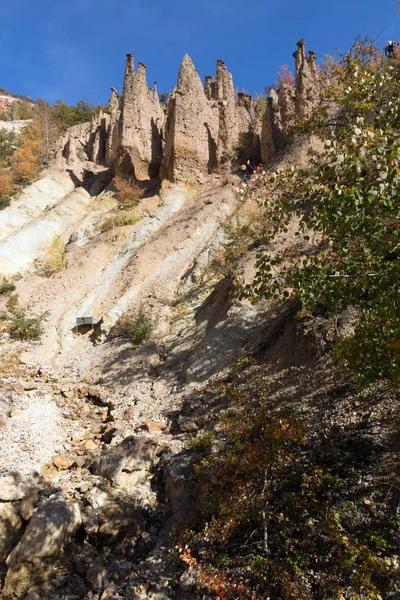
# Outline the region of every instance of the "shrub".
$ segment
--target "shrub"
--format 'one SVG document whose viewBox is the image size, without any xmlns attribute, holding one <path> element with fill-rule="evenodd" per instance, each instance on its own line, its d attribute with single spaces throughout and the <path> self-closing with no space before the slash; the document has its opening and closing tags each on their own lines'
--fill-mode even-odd
<svg viewBox="0 0 400 600">
<path fill-rule="evenodd" d="M 47 257 L 43 264 L 43 268 L 46 275 L 49 276 L 55 273 L 59 272 L 63 270 L 65 266 L 65 245 L 61 238 L 56 235 L 48 248 L 47 247 L 46 253 Z"/>
<path fill-rule="evenodd" d="M 116 190 L 117 188 L 116 199 L 117 199 L 119 208 L 124 209 L 132 208 L 138 204 L 143 195 L 142 191 L 136 182 L 131 179 L 116 176 L 113 180 Z"/>
<path fill-rule="evenodd" d="M 4 276 L 0 282 L 0 295 L 4 295 L 15 290 L 16 286 L 5 277 Z"/>
<path fill-rule="evenodd" d="M 13 338 L 21 340 L 39 340 L 44 332 L 43 323 L 47 320 L 48 313 L 46 312 L 39 315 L 29 314 L 29 307 L 21 307 L 18 302 L 18 295 L 11 295 L 7 303 L 7 312 L 0 315 L 0 319 L 6 322 L 6 330 L 10 335 Z"/>
<path fill-rule="evenodd" d="M 0 167 L 6 167 L 10 166 L 11 162 L 11 158 L 17 146 L 17 136 L 15 132 L 10 132 L 5 129 L 0 129 Z"/>
<path fill-rule="evenodd" d="M 123 316 L 119 324 L 118 330 L 120 335 L 126 337 L 136 346 L 141 344 L 145 341 L 149 339 L 153 331 L 153 323 L 150 317 L 144 313 L 142 309 L 137 312 L 130 312 Z"/>
<path fill-rule="evenodd" d="M 318 439 L 320 454 L 307 445 L 306 436 L 310 434 L 315 445 L 315 434 L 305 430 L 308 424 L 289 414 L 286 418 L 271 409 L 271 402 L 261 376 L 250 391 L 242 392 L 236 382 L 226 387 L 226 394 L 235 404 L 232 410 L 226 412 L 220 423 L 221 442 L 214 452 L 200 455 L 196 464 L 194 485 L 198 485 L 196 513 L 179 543 L 180 559 L 192 569 L 200 589 L 221 600 L 253 599 L 297 600 L 358 598 L 364 600 L 379 600 L 384 586 L 384 577 L 394 571 L 386 547 L 396 534 L 389 515 L 380 521 L 370 514 L 368 505 L 345 503 L 355 475 L 351 463 L 347 469 L 337 466 L 339 459 L 345 465 L 354 461 L 357 465 L 361 455 L 368 465 L 371 449 L 365 436 L 352 438 L 350 444 L 342 439 L 343 455 L 325 434 Z"/>
<path fill-rule="evenodd" d="M 192 450 L 197 450 L 203 453 L 207 453 L 211 448 L 215 440 L 215 435 L 211 432 L 205 432 L 189 439 L 188 444 L 189 448 L 194 449 Z"/>
<path fill-rule="evenodd" d="M 97 225 L 96 229 L 102 233 L 110 230 L 114 227 L 119 227 L 123 226 L 132 225 L 136 223 L 141 219 L 141 215 L 135 210 L 119 210 L 112 216 L 108 217 L 98 225 Z"/>
<path fill-rule="evenodd" d="M 21 140 L 21 144 L 16 150 L 12 158 L 12 164 L 11 166 L 13 175 L 16 181 L 21 182 L 27 182 L 35 178 L 39 174 L 41 163 L 40 164 L 41 144 L 39 140 L 29 139 Z"/>
</svg>

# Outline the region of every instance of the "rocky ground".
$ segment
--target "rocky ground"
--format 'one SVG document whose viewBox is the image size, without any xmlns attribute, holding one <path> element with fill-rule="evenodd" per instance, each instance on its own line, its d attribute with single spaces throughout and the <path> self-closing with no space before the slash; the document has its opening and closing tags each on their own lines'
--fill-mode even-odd
<svg viewBox="0 0 400 600">
<path fill-rule="evenodd" d="M 197 417 L 205 409 L 197 398 L 211 377 L 230 363 L 256 336 L 259 307 L 234 301 L 231 289 L 211 266 L 221 239 L 220 223 L 236 210 L 237 202 L 232 183 L 216 177 L 200 188 L 169 186 L 141 203 L 142 220 L 136 225 L 121 228 L 116 239 L 111 232 L 101 233 L 95 227 L 113 206 L 112 197 L 93 197 L 83 215 L 62 209 L 71 198 L 68 179 L 53 172 L 24 192 L 27 199 L 31 192 L 31 213 L 21 197 L 3 213 L 4 240 L 0 247 L 5 257 L 11 242 L 25 252 L 26 263 L 39 260 L 15 281 L 20 302 L 35 312 L 49 311 L 42 342 L 15 343 L 3 337 L 0 348 L 1 380 L 0 415 L 0 580 L 5 598 L 53 599 L 94 598 L 185 598 L 185 584 L 179 592 L 171 530 L 186 516 L 192 459 L 184 452 L 188 439 L 202 429 Z M 109 335 L 113 326 L 126 309 L 144 307 L 154 322 L 153 339 L 136 348 L 126 339 Z M 46 222 L 55 224 L 68 243 L 66 270 L 47 279 L 39 268 L 44 245 L 39 238 Z M 74 330 L 75 316 L 84 312 L 103 317 L 101 330 Z M 43 185 L 54 192 L 54 206 L 44 206 L 40 195 Z M 20 235 L 36 230 L 35 245 L 25 245 Z"/>
</svg>

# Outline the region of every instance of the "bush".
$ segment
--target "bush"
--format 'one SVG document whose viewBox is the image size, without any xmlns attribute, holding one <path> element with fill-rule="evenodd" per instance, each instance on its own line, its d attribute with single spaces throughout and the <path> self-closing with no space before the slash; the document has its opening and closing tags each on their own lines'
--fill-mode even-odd
<svg viewBox="0 0 400 600">
<path fill-rule="evenodd" d="M 119 208 L 124 209 L 131 208 L 137 205 L 143 196 L 143 192 L 142 191 L 136 182 L 130 179 L 116 176 L 113 180 L 116 190 L 117 188 L 116 199 L 117 199 Z"/>
<path fill-rule="evenodd" d="M 16 286 L 5 277 L 3 277 L 0 283 L 0 295 L 4 295 L 15 290 Z"/>
<path fill-rule="evenodd" d="M 215 440 L 215 435 L 211 432 L 205 432 L 202 434 L 200 434 L 195 437 L 190 438 L 188 442 L 188 446 L 192 449 L 203 453 L 207 453 L 211 448 Z"/>
<path fill-rule="evenodd" d="M 43 264 L 43 268 L 46 275 L 49 276 L 55 273 L 59 272 L 63 270 L 65 266 L 65 244 L 59 236 L 55 236 L 46 251 L 47 257 Z"/>
<path fill-rule="evenodd" d="M 142 309 L 137 312 L 130 312 L 123 316 L 119 324 L 118 330 L 120 335 L 126 337 L 136 346 L 140 345 L 145 341 L 149 339 L 153 331 L 153 323 L 149 316 L 146 315 Z"/>
<path fill-rule="evenodd" d="M 29 307 L 21 307 L 18 303 L 18 295 L 11 295 L 7 303 L 7 312 L 0 315 L 0 319 L 6 322 L 6 330 L 10 335 L 13 338 L 26 341 L 29 340 L 39 340 L 44 332 L 43 323 L 47 320 L 48 312 L 37 315 L 29 315 Z"/>
<path fill-rule="evenodd" d="M 266 381 L 260 373 L 252 382 L 250 390 L 243 392 L 236 381 L 224 389 L 234 406 L 221 418 L 219 443 L 214 452 L 201 453 L 195 465 L 196 511 L 178 546 L 181 560 L 192 569 L 200 590 L 222 600 L 255 599 L 298 600 L 358 598 L 364 600 L 377 600 L 383 597 L 384 577 L 394 573 L 388 549 L 398 530 L 390 525 L 393 511 L 380 520 L 370 513 L 370 506 L 352 502 L 354 467 L 362 458 L 368 465 L 373 447 L 366 436 L 338 438 L 336 446 L 325 433 L 319 438 L 300 420 L 290 413 L 284 418 L 280 409 L 275 412 L 271 409 L 271 398 L 266 391 Z M 191 442 L 194 447 L 203 446 L 203 435 Z M 243 385 L 243 372 L 236 378 Z M 317 453 L 314 448 L 317 438 L 319 444 Z M 206 447 L 212 439 L 205 437 Z"/>
<path fill-rule="evenodd" d="M 116 212 L 114 216 L 108 217 L 95 228 L 102 233 L 110 230 L 114 227 L 119 227 L 123 226 L 132 225 L 138 222 L 141 218 L 140 214 L 135 210 L 121 210 Z"/>
<path fill-rule="evenodd" d="M 17 146 L 17 136 L 15 132 L 10 132 L 5 129 L 0 129 L 0 167 L 9 167 L 11 163 L 11 159 L 14 152 Z"/>
</svg>

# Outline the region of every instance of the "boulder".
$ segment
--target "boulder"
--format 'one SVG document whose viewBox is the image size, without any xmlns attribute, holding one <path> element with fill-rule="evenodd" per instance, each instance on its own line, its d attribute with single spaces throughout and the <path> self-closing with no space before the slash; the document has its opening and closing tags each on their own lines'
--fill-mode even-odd
<svg viewBox="0 0 400 600">
<path fill-rule="evenodd" d="M 35 483 L 35 477 L 25 476 L 19 473 L 6 473 L 0 476 L 0 501 L 5 502 L 13 502 L 22 499 L 32 487 Z"/>
<path fill-rule="evenodd" d="M 172 457 L 165 467 L 163 472 L 166 494 L 171 506 L 173 513 L 179 518 L 183 516 L 187 517 L 192 507 L 192 495 L 193 457 L 188 453 L 183 452 Z"/>
<path fill-rule="evenodd" d="M 10 553 L 17 544 L 21 537 L 23 531 L 21 518 L 19 516 L 16 507 L 9 503 L 0 503 L 0 563 L 4 563 Z"/>
<path fill-rule="evenodd" d="M 7 562 L 8 566 L 24 562 L 32 562 L 36 559 L 43 559 L 57 555 L 70 540 L 81 524 L 81 514 L 79 504 L 76 502 L 67 503 L 65 500 L 54 498 L 41 505 L 33 515 L 21 540 L 8 557 Z"/>
<path fill-rule="evenodd" d="M 134 436 L 129 436 L 118 445 L 104 452 L 100 457 L 93 461 L 89 468 L 92 473 L 106 478 L 110 480 L 115 480 L 122 471 L 129 472 L 140 471 L 144 470 L 149 471 L 152 467 L 155 459 L 157 447 L 157 442 L 150 438 Z"/>
<path fill-rule="evenodd" d="M 121 541 L 125 536 L 136 537 L 145 530 L 145 523 L 140 510 L 135 504 L 121 501 L 113 501 L 97 509 L 88 515 L 84 516 L 83 523 L 85 530 L 90 537 L 100 546 L 107 546 L 114 545 Z"/>
</svg>

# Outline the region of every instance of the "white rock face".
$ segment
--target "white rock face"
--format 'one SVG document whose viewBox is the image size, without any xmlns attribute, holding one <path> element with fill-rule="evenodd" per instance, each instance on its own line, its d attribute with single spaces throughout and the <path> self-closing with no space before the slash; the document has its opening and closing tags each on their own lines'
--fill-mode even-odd
<svg viewBox="0 0 400 600">
<path fill-rule="evenodd" d="M 69 193 L 73 191 L 75 187 L 74 183 L 67 173 L 59 172 L 55 174 L 46 174 L 38 180 L 29 185 L 12 200 L 10 206 L 0 211 L 0 241 L 30 223 L 44 212 L 47 207 L 51 207 L 56 204 Z"/>
<path fill-rule="evenodd" d="M 31 121 L 29 118 L 28 120 L 6 121 L 4 121 L 0 120 L 0 130 L 2 129 L 7 131 L 8 132 L 12 132 L 18 134 L 21 132 L 23 128 L 27 126 Z"/>
<path fill-rule="evenodd" d="M 34 220 L 24 228 L 9 236 L 0 243 L 0 273 L 7 276 L 25 272 L 39 255 L 44 252 L 51 243 L 54 237 L 61 235 L 66 232 L 68 228 L 81 221 L 86 215 L 92 200 L 90 195 L 84 188 L 78 187 L 66 196 L 53 208 L 39 218 Z M 15 212 L 12 217 L 18 218 Z"/>
</svg>

